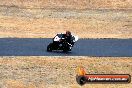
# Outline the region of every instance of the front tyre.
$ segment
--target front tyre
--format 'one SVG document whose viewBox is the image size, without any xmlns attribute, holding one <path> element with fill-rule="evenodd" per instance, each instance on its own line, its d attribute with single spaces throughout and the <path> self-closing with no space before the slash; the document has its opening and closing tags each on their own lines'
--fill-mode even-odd
<svg viewBox="0 0 132 88">
<path fill-rule="evenodd" d="M 52 43 L 50 43 L 47 47 L 47 51 L 50 52 L 52 52 Z"/>
</svg>

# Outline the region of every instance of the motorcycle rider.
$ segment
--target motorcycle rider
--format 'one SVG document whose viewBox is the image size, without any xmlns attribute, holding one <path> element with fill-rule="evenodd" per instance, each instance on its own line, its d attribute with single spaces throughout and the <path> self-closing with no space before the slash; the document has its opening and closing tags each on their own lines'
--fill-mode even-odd
<svg viewBox="0 0 132 88">
<path fill-rule="evenodd" d="M 72 44 L 72 35 L 70 31 L 66 31 L 65 35 L 64 33 L 63 36 L 64 40 L 57 41 L 53 41 L 53 42 L 55 46 L 56 47 L 62 43 L 64 41 L 69 42 L 67 43 Z"/>
<path fill-rule="evenodd" d="M 53 38 L 53 42 L 48 45 L 47 47 L 47 51 L 52 52 L 52 50 L 63 50 L 64 52 L 71 51 L 72 48 L 74 44 L 78 39 L 78 36 L 72 35 L 70 31 L 66 31 L 66 33 L 59 33 Z"/>
<path fill-rule="evenodd" d="M 66 31 L 66 35 L 65 33 L 64 37 L 66 41 L 67 42 L 71 44 L 72 42 L 72 35 L 70 31 Z"/>
</svg>

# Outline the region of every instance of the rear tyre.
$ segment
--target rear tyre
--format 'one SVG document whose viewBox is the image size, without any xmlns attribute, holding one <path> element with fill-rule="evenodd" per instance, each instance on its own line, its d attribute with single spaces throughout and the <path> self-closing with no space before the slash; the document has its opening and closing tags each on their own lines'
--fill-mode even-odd
<svg viewBox="0 0 132 88">
<path fill-rule="evenodd" d="M 63 52 L 68 52 L 69 51 L 68 47 L 64 46 L 66 47 L 63 47 Z"/>
<path fill-rule="evenodd" d="M 47 47 L 47 51 L 50 52 L 52 52 L 52 43 L 50 43 Z"/>
<path fill-rule="evenodd" d="M 64 49 L 63 48 L 63 52 L 68 52 L 68 50 Z"/>
</svg>

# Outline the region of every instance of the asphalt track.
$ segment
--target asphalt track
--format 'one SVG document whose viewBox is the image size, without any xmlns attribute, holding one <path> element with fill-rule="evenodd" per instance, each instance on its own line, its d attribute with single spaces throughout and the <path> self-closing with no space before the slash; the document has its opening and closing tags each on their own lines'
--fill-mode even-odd
<svg viewBox="0 0 132 88">
<path fill-rule="evenodd" d="M 71 52 L 65 53 L 59 51 L 49 52 L 46 51 L 46 48 L 49 43 L 52 42 L 52 39 L 48 38 L 0 38 L 0 56 L 91 56 L 108 57 L 132 57 L 132 39 L 79 39 L 73 48 Z"/>
</svg>

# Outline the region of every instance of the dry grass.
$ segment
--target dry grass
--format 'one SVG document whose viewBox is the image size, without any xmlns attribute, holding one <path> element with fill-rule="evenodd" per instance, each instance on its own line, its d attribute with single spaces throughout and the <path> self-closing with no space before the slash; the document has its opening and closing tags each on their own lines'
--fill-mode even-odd
<svg viewBox="0 0 132 88">
<path fill-rule="evenodd" d="M 56 34 L 62 32 L 63 34 L 66 30 L 70 30 L 81 38 L 132 38 L 132 10 L 96 10 L 78 11 L 74 11 L 64 10 L 60 11 L 56 10 L 33 9 L 20 9 L 16 7 L 12 7 L 7 9 L 6 7 L 3 7 L 1 8 L 2 12 L 0 12 L 0 37 L 9 37 L 28 38 L 51 38 L 55 36 Z"/>
<path fill-rule="evenodd" d="M 132 58 L 122 58 L 116 57 L 118 58 L 110 57 L 106 57 L 108 58 L 102 57 L 1 57 L 0 60 L 0 88 L 6 88 L 4 87 L 11 88 L 55 88 L 80 88 L 80 87 L 76 82 L 75 78 L 76 74 L 76 70 L 78 66 L 84 66 L 86 69 L 87 73 L 94 74 L 94 73 L 99 74 L 128 74 L 132 75 Z M 108 88 L 129 88 L 132 86 L 131 82 L 130 84 L 107 84 Z M 82 87 L 87 88 L 87 87 L 91 88 L 99 88 L 106 87 L 106 85 L 104 84 L 87 84 Z"/>
<path fill-rule="evenodd" d="M 130 0 L 0 0 L 1 4 L 0 2 L 0 5 L 17 6 L 19 7 L 38 8 L 60 8 L 75 9 L 81 9 L 96 8 L 106 8 L 115 9 L 120 8 L 118 9 L 123 8 L 132 8 L 132 1 Z"/>
</svg>

